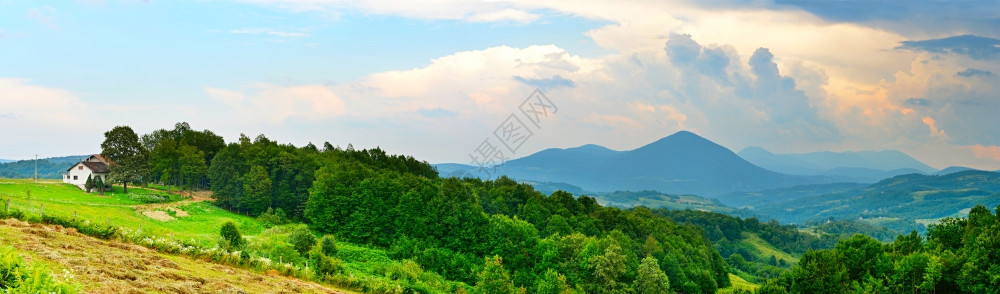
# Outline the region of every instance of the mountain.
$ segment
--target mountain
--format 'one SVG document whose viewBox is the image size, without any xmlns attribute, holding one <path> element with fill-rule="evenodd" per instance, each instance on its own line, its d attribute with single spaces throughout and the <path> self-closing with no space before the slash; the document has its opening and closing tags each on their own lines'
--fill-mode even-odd
<svg viewBox="0 0 1000 294">
<path fill-rule="evenodd" d="M 962 216 L 968 213 L 968 209 L 980 204 L 989 207 L 996 207 L 1000 202 L 1000 173 L 974 170 L 968 170 L 939 176 L 933 175 L 910 174 L 893 177 L 865 187 L 836 192 L 814 190 L 813 196 L 799 197 L 779 203 L 758 203 L 755 207 L 758 214 L 772 217 L 782 222 L 797 223 L 825 221 L 829 218 L 840 219 L 863 219 L 892 228 L 907 230 L 920 227 L 919 223 L 929 223 L 944 217 Z"/>
<path fill-rule="evenodd" d="M 840 178 L 845 181 L 873 183 L 883 179 L 905 174 L 913 173 L 934 174 L 937 170 L 899 151 L 893 150 L 875 151 L 798 153 L 788 154 L 775 154 L 759 147 L 748 147 L 739 152 L 739 156 L 750 162 L 767 169 L 783 173 L 798 175 L 821 175 Z"/>
<path fill-rule="evenodd" d="M 838 179 L 822 176 L 796 176 L 778 173 L 757 166 L 745 160 L 726 148 L 691 132 L 681 131 L 636 149 L 627 151 L 615 151 L 595 144 L 565 149 L 547 149 L 525 157 L 508 161 L 489 174 L 479 171 L 475 167 L 458 164 L 442 164 L 436 165 L 440 174 L 446 176 L 465 173 L 477 177 L 493 177 L 504 175 L 523 181 L 563 183 L 577 186 L 586 191 L 605 192 L 624 190 L 654 190 L 672 194 L 717 195 L 739 191 L 753 191 L 805 184 L 830 183 Z"/>
<path fill-rule="evenodd" d="M 944 175 L 970 170 L 977 170 L 972 168 L 961 166 L 950 166 L 937 172 L 936 175 Z"/>
<path fill-rule="evenodd" d="M 60 179 L 64 171 L 82 159 L 87 157 L 87 155 L 72 155 L 74 156 L 53 157 L 49 158 L 39 159 L 37 163 L 38 178 Z M 30 160 L 22 160 L 4 163 L 0 163 L 0 178 L 33 178 L 36 165 L 35 159 Z"/>
<path fill-rule="evenodd" d="M 0 163 L 4 163 L 13 162 L 17 160 L 1 159 L 0 158 Z"/>
</svg>

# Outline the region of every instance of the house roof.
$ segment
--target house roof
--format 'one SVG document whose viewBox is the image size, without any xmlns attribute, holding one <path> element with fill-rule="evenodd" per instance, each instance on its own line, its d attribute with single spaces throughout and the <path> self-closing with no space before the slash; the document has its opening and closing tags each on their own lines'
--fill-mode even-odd
<svg viewBox="0 0 1000 294">
<path fill-rule="evenodd" d="M 89 168 L 93 173 L 109 173 L 110 171 L 109 167 L 106 163 L 102 162 L 82 162 L 82 164 Z"/>
<path fill-rule="evenodd" d="M 93 154 L 92 156 L 82 160 L 76 164 L 67 169 L 67 172 L 71 170 L 78 165 L 82 164 L 92 171 L 94 173 L 109 173 L 110 171 L 109 165 L 108 165 L 106 160 L 99 154 Z M 92 157 L 97 158 L 101 162 L 96 162 L 86 161 Z"/>
</svg>

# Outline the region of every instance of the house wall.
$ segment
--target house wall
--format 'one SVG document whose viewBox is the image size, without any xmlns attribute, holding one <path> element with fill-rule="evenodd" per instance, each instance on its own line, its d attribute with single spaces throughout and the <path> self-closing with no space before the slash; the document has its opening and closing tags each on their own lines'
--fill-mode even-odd
<svg viewBox="0 0 1000 294">
<path fill-rule="evenodd" d="M 76 163 L 63 177 L 63 182 L 81 186 L 85 185 L 88 176 L 93 175 L 93 179 L 95 182 L 99 176 L 103 181 L 107 181 L 106 174 L 93 174 L 91 170 L 87 167 L 80 163 Z"/>
</svg>

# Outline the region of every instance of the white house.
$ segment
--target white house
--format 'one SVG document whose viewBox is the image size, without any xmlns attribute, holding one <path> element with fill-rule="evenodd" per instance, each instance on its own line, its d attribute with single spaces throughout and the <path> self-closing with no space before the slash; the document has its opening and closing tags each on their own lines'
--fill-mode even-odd
<svg viewBox="0 0 1000 294">
<path fill-rule="evenodd" d="M 63 178 L 63 182 L 76 185 L 82 189 L 84 189 L 85 183 L 89 175 L 95 181 L 99 178 L 106 183 L 110 170 L 106 160 L 100 154 L 95 154 L 75 164 L 66 171 Z"/>
</svg>

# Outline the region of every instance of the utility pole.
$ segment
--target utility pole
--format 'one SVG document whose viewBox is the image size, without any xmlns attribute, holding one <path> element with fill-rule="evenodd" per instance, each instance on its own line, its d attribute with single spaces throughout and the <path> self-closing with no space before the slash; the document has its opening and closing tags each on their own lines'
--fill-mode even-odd
<svg viewBox="0 0 1000 294">
<path fill-rule="evenodd" d="M 36 153 L 35 157 L 34 166 L 34 182 L 37 183 L 37 170 L 38 156 Z"/>
</svg>

